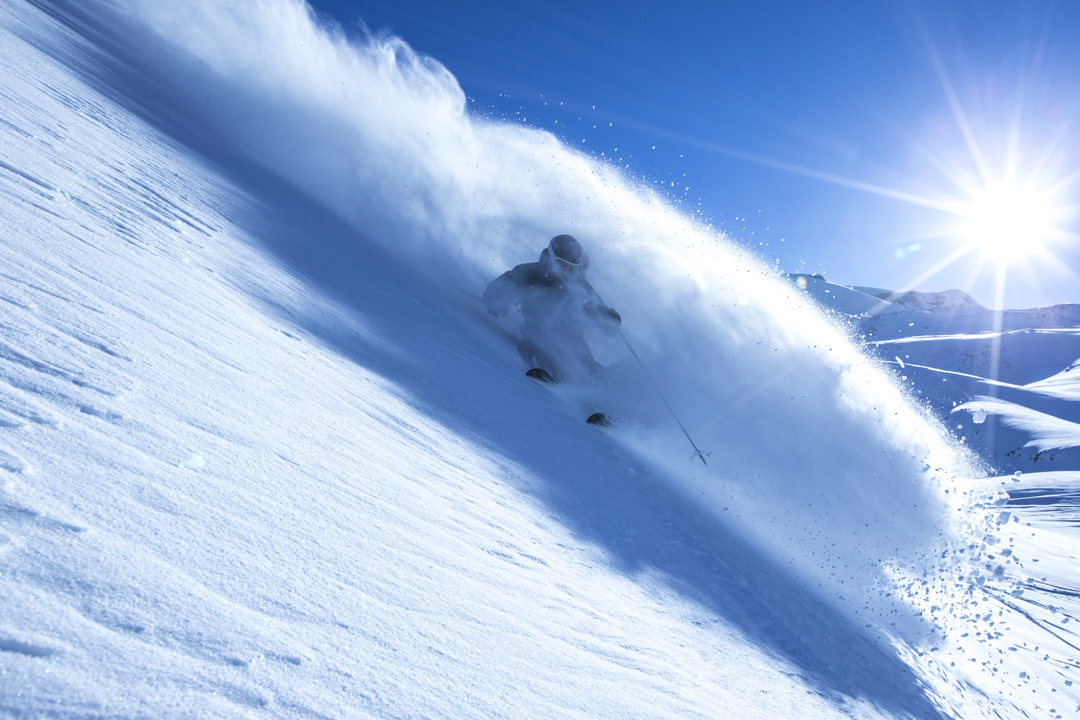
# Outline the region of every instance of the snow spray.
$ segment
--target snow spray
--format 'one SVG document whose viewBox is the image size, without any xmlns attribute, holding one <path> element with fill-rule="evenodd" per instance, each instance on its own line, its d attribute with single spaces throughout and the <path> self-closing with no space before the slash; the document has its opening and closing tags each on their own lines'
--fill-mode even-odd
<svg viewBox="0 0 1080 720">
<path fill-rule="evenodd" d="M 799 573 L 808 587 L 890 634 L 917 637 L 927 626 L 895 599 L 893 567 L 916 567 L 959 531 L 953 519 L 958 513 L 945 488 L 975 471 L 970 458 L 951 444 L 937 423 L 800 291 L 755 256 L 606 162 L 569 147 L 550 132 L 474 117 L 454 76 L 437 62 L 413 52 L 403 40 L 383 35 L 355 38 L 321 24 L 300 0 L 193 1 L 180 4 L 143 0 L 112 0 L 128 23 L 160 41 L 145 44 L 146 65 L 192 101 L 193 112 L 250 157 L 302 189 L 420 272 L 475 289 L 517 263 L 533 261 L 554 234 L 572 233 L 593 258 L 589 281 L 624 318 L 624 331 L 701 448 L 711 453 L 709 466 L 687 460 L 678 429 L 659 412 L 626 441 L 677 486 Z"/>
</svg>

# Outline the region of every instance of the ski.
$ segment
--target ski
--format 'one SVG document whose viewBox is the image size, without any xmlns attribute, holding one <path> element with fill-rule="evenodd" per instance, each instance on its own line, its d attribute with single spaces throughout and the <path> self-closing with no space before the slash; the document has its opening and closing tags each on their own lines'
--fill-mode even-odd
<svg viewBox="0 0 1080 720">
<path fill-rule="evenodd" d="M 557 380 L 552 375 L 542 368 L 537 367 L 529 370 L 526 374 L 529 377 L 540 382 L 551 384 L 557 384 Z"/>
<path fill-rule="evenodd" d="M 526 372 L 526 376 L 543 384 L 554 385 L 559 383 L 548 371 L 538 367 L 530 369 Z M 616 424 L 613 418 L 601 412 L 597 412 L 590 415 L 585 421 L 589 424 L 601 428 L 612 428 Z"/>
</svg>

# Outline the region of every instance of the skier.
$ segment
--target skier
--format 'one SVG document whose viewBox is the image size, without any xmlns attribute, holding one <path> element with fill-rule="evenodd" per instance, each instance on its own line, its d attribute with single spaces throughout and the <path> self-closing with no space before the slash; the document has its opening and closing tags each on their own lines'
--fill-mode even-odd
<svg viewBox="0 0 1080 720">
<path fill-rule="evenodd" d="M 547 248 L 542 251 L 538 262 L 518 265 L 491 282 L 482 297 L 490 313 L 499 317 L 505 316 L 511 306 L 516 306 L 522 314 L 521 340 L 517 348 L 523 360 L 533 368 L 528 374 L 532 377 L 549 382 L 588 380 L 601 366 L 594 358 L 585 340 L 581 320 L 587 318 L 609 336 L 618 335 L 621 323 L 620 313 L 605 305 L 584 277 L 590 261 L 576 239 L 569 235 L 558 235 L 551 240 Z"/>
</svg>

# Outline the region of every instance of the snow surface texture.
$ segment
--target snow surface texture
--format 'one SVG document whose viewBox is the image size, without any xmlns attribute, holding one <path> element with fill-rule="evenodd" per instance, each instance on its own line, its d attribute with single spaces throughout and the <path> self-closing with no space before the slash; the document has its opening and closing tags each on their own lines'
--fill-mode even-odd
<svg viewBox="0 0 1080 720">
<path fill-rule="evenodd" d="M 349 41 L 316 25 L 300 3 L 97 3 L 85 18 L 67 4 L 7 2 L 0 6 L 0 233 L 0 598 L 0 709 L 11 715 L 109 716 L 768 717 L 930 717 L 1074 711 L 1075 635 L 1047 623 L 1074 616 L 1067 597 L 1044 618 L 1012 610 L 1023 595 L 1069 587 L 1074 539 L 1023 538 L 1056 573 L 1027 580 L 1010 558 L 999 572 L 980 569 L 1011 528 L 996 505 L 1014 500 L 990 480 L 974 485 L 975 456 L 838 326 L 755 259 L 549 134 L 472 119 L 452 76 L 392 37 Z M 626 334 L 710 462 L 702 466 L 634 363 L 615 346 L 602 349 L 613 370 L 594 391 L 549 392 L 522 378 L 509 324 L 490 321 L 466 295 L 512 264 L 534 259 L 551 235 L 568 230 L 587 244 L 595 288 L 623 314 Z M 590 402 L 633 418 L 634 426 L 611 436 L 583 424 Z M 1038 497 L 1071 498 L 1071 474 Z M 981 664 L 954 669 L 959 648 Z"/>
</svg>

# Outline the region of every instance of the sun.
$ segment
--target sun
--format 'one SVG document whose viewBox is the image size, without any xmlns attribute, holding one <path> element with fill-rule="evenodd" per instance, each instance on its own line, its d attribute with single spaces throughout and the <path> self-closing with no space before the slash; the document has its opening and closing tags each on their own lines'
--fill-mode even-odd
<svg viewBox="0 0 1080 720">
<path fill-rule="evenodd" d="M 1055 213 L 1048 197 L 1029 186 L 1006 181 L 993 184 L 976 194 L 968 204 L 959 211 L 965 221 L 959 233 L 971 246 L 980 250 L 988 259 L 1003 262 L 1014 261 L 1039 251 L 1050 233 Z"/>
<path fill-rule="evenodd" d="M 930 45 L 931 57 L 964 144 L 951 140 L 937 149 L 912 140 L 914 156 L 926 159 L 925 167 L 938 169 L 953 187 L 928 194 L 885 186 L 712 143 L 699 142 L 702 147 L 727 156 L 942 213 L 940 219 L 909 231 L 880 246 L 902 262 L 921 252 L 916 261 L 909 264 L 912 274 L 898 289 L 899 293 L 914 289 L 951 267 L 967 274 L 960 289 L 985 288 L 986 279 L 993 277 L 994 309 L 1004 309 L 1007 284 L 1023 293 L 1038 292 L 1045 287 L 1080 287 L 1080 272 L 1060 256 L 1062 250 L 1071 255 L 1080 247 L 1080 233 L 1076 230 L 1080 207 L 1077 201 L 1080 168 L 1073 164 L 1071 119 L 1061 126 L 1039 125 L 1046 143 L 1032 143 L 1031 131 L 1021 132 L 1022 106 L 1004 107 L 972 124 L 943 64 Z M 982 143 L 976 129 L 987 137 Z"/>
</svg>

